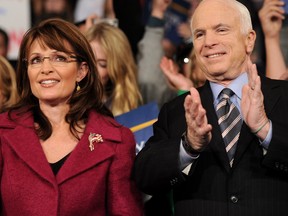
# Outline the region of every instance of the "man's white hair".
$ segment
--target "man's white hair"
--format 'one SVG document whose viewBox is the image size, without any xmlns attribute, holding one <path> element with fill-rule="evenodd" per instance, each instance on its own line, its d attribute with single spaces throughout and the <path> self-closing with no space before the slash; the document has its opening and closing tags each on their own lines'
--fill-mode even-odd
<svg viewBox="0 0 288 216">
<path fill-rule="evenodd" d="M 239 2 L 240 1 L 234 0 L 227 0 L 225 1 L 230 1 L 232 2 L 231 6 L 235 5 L 236 12 L 238 8 L 241 30 L 244 35 L 245 33 L 245 35 L 249 33 L 249 31 L 253 29 L 251 17 L 250 13 L 246 6 Z"/>
<path fill-rule="evenodd" d="M 251 18 L 250 13 L 246 6 L 239 2 L 240 1 L 234 0 L 222 0 L 226 2 L 224 3 L 229 3 L 230 6 L 235 9 L 236 12 L 238 12 L 240 21 L 241 32 L 245 35 L 249 33 L 249 31 L 253 29 L 252 25 L 252 21 Z M 193 32 L 192 25 L 191 25 L 192 35 L 192 41 L 193 39 Z M 200 5 L 207 0 L 202 0 L 199 5 Z M 193 21 L 193 17 L 195 16 L 192 16 L 191 21 L 192 24 Z"/>
</svg>

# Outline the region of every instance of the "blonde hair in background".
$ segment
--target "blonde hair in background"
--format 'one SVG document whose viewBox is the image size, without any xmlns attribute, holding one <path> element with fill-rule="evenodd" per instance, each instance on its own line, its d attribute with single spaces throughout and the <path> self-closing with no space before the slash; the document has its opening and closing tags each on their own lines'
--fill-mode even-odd
<svg viewBox="0 0 288 216">
<path fill-rule="evenodd" d="M 107 61 L 107 67 L 110 83 L 112 84 L 110 92 L 106 92 L 107 96 L 111 98 L 111 107 L 109 107 L 115 116 L 129 111 L 138 107 L 142 102 L 142 98 L 137 81 L 137 68 L 129 42 L 126 36 L 123 31 L 118 28 L 106 23 L 99 23 L 94 25 L 86 31 L 86 36 L 89 42 L 96 41 L 101 45 L 106 55 Z"/>
<path fill-rule="evenodd" d="M 12 66 L 5 57 L 1 56 L 0 57 L 0 113 L 5 111 L 5 110 L 13 105 L 17 102 L 19 97 L 18 96 L 16 81 L 16 74 L 14 69 Z"/>
</svg>

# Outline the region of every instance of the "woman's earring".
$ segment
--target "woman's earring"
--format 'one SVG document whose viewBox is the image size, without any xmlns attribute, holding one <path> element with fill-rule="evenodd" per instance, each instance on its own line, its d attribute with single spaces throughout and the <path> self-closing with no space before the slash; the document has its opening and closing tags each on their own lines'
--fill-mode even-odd
<svg viewBox="0 0 288 216">
<path fill-rule="evenodd" d="M 81 88 L 78 82 L 77 82 L 76 86 L 77 85 L 76 89 L 78 92 Z"/>
</svg>

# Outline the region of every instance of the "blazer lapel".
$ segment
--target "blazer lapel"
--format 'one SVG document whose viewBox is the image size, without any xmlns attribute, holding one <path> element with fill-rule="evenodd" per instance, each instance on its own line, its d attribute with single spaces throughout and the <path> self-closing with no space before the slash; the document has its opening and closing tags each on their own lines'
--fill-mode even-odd
<svg viewBox="0 0 288 216">
<path fill-rule="evenodd" d="M 115 126 L 112 119 L 110 120 L 107 118 L 102 117 L 98 114 L 91 112 L 89 119 L 86 125 L 85 131 L 80 141 L 69 157 L 67 159 L 59 171 L 56 177 L 58 184 L 60 184 L 66 180 L 93 167 L 109 158 L 114 156 L 114 151 L 113 144 L 121 142 L 121 135 L 119 130 Z M 89 145 L 89 137 L 90 133 L 95 133 L 101 135 L 103 142 L 94 142 L 94 150 L 90 150 Z"/>
<path fill-rule="evenodd" d="M 21 122 L 21 125 L 16 125 L 16 127 L 7 132 L 3 137 L 3 142 L 6 142 L 22 160 L 24 164 L 25 163 L 32 169 L 40 176 L 49 182 L 55 185 L 55 179 L 52 171 L 47 161 L 43 151 L 38 137 L 35 133 L 32 116 L 26 117 L 18 121 Z"/>
</svg>

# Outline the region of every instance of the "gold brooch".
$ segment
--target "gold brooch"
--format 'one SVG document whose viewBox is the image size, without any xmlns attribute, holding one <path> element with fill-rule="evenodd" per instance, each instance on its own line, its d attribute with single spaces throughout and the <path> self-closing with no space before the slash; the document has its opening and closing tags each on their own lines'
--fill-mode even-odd
<svg viewBox="0 0 288 216">
<path fill-rule="evenodd" d="M 89 138 L 89 145 L 90 151 L 93 151 L 94 150 L 94 146 L 93 142 L 100 143 L 98 142 L 103 142 L 103 139 L 101 135 L 99 134 L 94 133 L 90 133 L 88 140 Z"/>
</svg>

